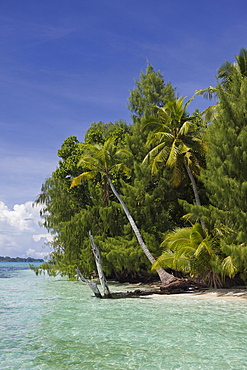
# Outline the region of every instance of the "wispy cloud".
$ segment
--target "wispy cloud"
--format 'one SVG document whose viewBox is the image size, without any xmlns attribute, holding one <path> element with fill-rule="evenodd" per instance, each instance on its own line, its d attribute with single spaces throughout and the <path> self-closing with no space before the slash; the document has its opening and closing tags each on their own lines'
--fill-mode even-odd
<svg viewBox="0 0 247 370">
<path fill-rule="evenodd" d="M 47 22 L 37 22 L 27 21 L 16 17 L 12 18 L 3 16 L 0 16 L 2 39 L 3 44 L 8 44 L 8 51 L 14 46 L 18 48 L 16 50 L 28 47 L 32 47 L 37 44 L 63 38 L 74 32 L 75 28 L 72 26 L 67 27 L 63 24 L 62 26 L 58 26 Z M 18 43 L 20 39 L 22 42 Z"/>
</svg>

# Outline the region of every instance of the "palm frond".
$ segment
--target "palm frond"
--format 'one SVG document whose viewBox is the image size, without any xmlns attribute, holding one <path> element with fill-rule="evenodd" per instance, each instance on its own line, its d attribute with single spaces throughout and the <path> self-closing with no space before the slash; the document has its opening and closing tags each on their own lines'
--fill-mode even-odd
<svg viewBox="0 0 247 370">
<path fill-rule="evenodd" d="M 216 104 L 208 107 L 200 113 L 201 116 L 205 122 L 210 122 L 214 121 L 217 117 L 218 113 L 218 108 L 219 108 L 218 104 Z"/>
<path fill-rule="evenodd" d="M 170 151 L 169 156 L 166 162 L 166 166 L 170 168 L 174 167 L 177 159 L 177 157 L 179 153 L 179 151 L 177 145 L 177 140 L 174 140 L 171 147 Z"/>
<path fill-rule="evenodd" d="M 194 254 L 194 255 L 196 258 L 200 258 L 200 256 L 206 252 L 209 255 L 207 256 L 211 256 L 213 254 L 212 243 L 212 239 L 210 237 L 206 237 L 206 238 L 202 240 L 202 241 L 198 246 Z"/>
<path fill-rule="evenodd" d="M 178 136 L 183 136 L 187 135 L 190 130 L 191 132 L 191 127 L 193 124 L 193 122 L 188 120 L 184 122 L 180 128 L 178 134 Z"/>
<path fill-rule="evenodd" d="M 167 249 L 174 250 L 178 247 L 185 244 L 188 245 L 190 242 L 190 234 L 191 228 L 189 227 L 187 228 L 178 228 L 171 232 L 167 235 L 165 236 L 164 240 L 161 244 L 162 247 L 166 247 Z"/>
<path fill-rule="evenodd" d="M 114 165 L 110 168 L 112 169 L 110 170 L 115 169 L 117 172 L 130 173 L 132 170 L 124 164 L 123 163 L 119 163 Z"/>
<path fill-rule="evenodd" d="M 168 148 L 166 147 L 164 142 L 161 143 L 153 148 L 145 157 L 143 160 L 143 162 L 146 166 L 147 165 L 151 164 L 151 171 L 152 173 L 156 173 L 159 169 L 159 165 L 162 165 L 167 158 L 168 154 Z"/>
<path fill-rule="evenodd" d="M 97 168 L 98 167 L 98 163 L 97 158 L 89 156 L 90 157 L 82 157 L 79 161 L 77 165 L 79 166 L 77 167 L 83 167 L 88 169 L 92 169 L 92 170 Z"/>
<path fill-rule="evenodd" d="M 200 95 L 209 100 L 211 100 L 215 98 L 217 94 L 217 89 L 215 87 L 209 86 L 208 88 L 200 89 L 195 91 L 195 95 Z"/>
<path fill-rule="evenodd" d="M 167 105 L 163 107 L 156 107 L 158 108 L 158 112 L 159 116 L 162 120 L 164 122 L 169 126 L 171 121 L 171 118 L 168 112 L 167 111 Z"/>
<path fill-rule="evenodd" d="M 99 172 L 95 171 L 88 171 L 90 172 L 85 172 L 76 177 L 72 179 L 72 182 L 70 188 L 74 188 L 72 187 L 77 186 L 79 185 L 84 181 L 90 180 L 90 179 L 94 178 L 97 174 Z"/>
<path fill-rule="evenodd" d="M 147 141 L 147 145 L 157 145 L 163 142 L 165 143 L 166 141 L 168 145 L 168 143 L 173 141 L 174 137 L 173 133 L 172 133 L 168 131 L 164 131 L 162 127 L 162 130 L 158 132 L 153 131 L 153 132 L 149 134 Z"/>
<path fill-rule="evenodd" d="M 224 276 L 230 276 L 228 277 L 233 278 L 236 274 L 238 270 L 237 269 L 237 268 L 233 262 L 232 258 L 231 256 L 227 256 L 222 262 L 222 272 Z"/>
<path fill-rule="evenodd" d="M 190 103 L 194 100 L 194 96 L 192 96 L 184 105 L 184 110 L 186 110 Z"/>
<path fill-rule="evenodd" d="M 173 169 L 171 178 L 170 182 L 171 180 L 172 185 L 176 187 L 179 186 L 179 185 L 184 177 L 184 172 L 183 167 L 176 163 Z"/>
<path fill-rule="evenodd" d="M 154 263 L 152 266 L 152 270 L 155 270 L 161 267 L 168 267 L 173 268 L 174 264 L 174 254 L 175 253 L 167 251 L 169 252 L 164 252 Z"/>
</svg>

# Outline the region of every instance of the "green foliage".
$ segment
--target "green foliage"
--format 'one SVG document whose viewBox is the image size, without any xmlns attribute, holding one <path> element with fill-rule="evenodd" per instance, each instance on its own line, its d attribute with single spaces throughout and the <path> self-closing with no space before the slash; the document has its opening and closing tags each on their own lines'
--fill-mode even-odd
<svg viewBox="0 0 247 370">
<path fill-rule="evenodd" d="M 124 143 L 125 141 L 125 137 L 130 130 L 129 126 L 122 120 L 120 120 L 113 123 L 110 123 L 112 122 L 106 124 L 102 122 L 92 123 L 90 127 L 87 131 L 85 137 L 85 143 L 88 144 L 94 145 L 95 144 L 104 144 L 105 141 L 112 137 L 115 137 L 116 142 L 119 142 Z"/>
<path fill-rule="evenodd" d="M 53 276 L 59 272 L 74 279 L 76 265 L 80 268 L 84 276 L 91 277 L 96 270 L 88 235 L 90 229 L 101 251 L 104 269 L 108 276 L 118 277 L 126 272 L 132 274 L 149 269 L 149 264 L 135 238 L 132 230 L 120 205 L 111 193 L 107 179 L 110 174 L 112 183 L 125 202 L 152 255 L 156 257 L 160 254 L 160 246 L 164 233 L 175 228 L 174 232 L 168 233 L 163 244 L 166 248 L 155 265 L 179 269 L 194 276 L 198 275 L 212 285 L 219 286 L 227 276 L 232 277 L 237 273 L 247 281 L 247 171 L 247 99 L 247 50 L 241 49 L 234 64 L 227 62 L 221 66 L 218 72 L 218 85 L 196 92 L 217 99 L 217 104 L 200 113 L 197 109 L 191 116 L 185 111 L 190 101 L 175 97 L 175 90 L 170 83 L 165 84 L 163 76 L 148 63 L 146 72 L 141 74 L 129 96 L 129 106 L 133 121 L 130 126 L 121 120 L 112 123 L 94 122 L 87 131 L 83 144 L 74 135 L 66 139 L 58 151 L 59 160 L 57 168 L 42 186 L 41 193 L 35 202 L 42 206 L 41 214 L 44 225 L 54 236 L 51 246 L 53 250 L 49 263 L 33 269 L 37 274 L 46 271 Z M 203 207 L 188 203 L 192 198 L 192 183 L 195 199 L 197 190 L 208 205 Z M 181 228 L 184 220 L 195 225 L 191 227 Z M 202 115 L 213 123 L 206 128 Z M 190 212 L 182 220 L 183 208 Z M 203 222 L 208 226 L 203 228 L 197 221 Z"/>
<path fill-rule="evenodd" d="M 208 283 L 209 286 L 218 287 L 222 287 L 226 276 L 233 278 L 239 270 L 239 264 L 236 263 L 238 259 L 223 254 L 223 249 L 221 245 L 224 241 L 223 235 L 219 235 L 214 229 L 214 234 L 209 234 L 198 222 L 191 227 L 174 229 L 176 230 L 167 234 L 161 245 L 166 248 L 153 266 L 153 268 L 162 267 L 168 267 L 188 273 L 192 276 L 200 276 L 201 279 Z M 226 246 L 224 251 L 226 252 Z"/>
<path fill-rule="evenodd" d="M 175 98 L 175 90 L 170 83 L 165 84 L 163 76 L 159 70 L 157 73 L 149 62 L 145 73 L 141 72 L 139 80 L 135 80 L 136 86 L 130 92 L 128 107 L 132 113 L 133 124 L 130 128 L 130 134 L 127 138 L 127 146 L 137 161 L 141 162 L 147 153 L 147 149 L 145 147 L 147 137 L 147 133 L 143 129 L 143 118 L 157 113 L 157 107 L 162 106 L 171 99 Z"/>
<path fill-rule="evenodd" d="M 123 121 L 105 124 L 101 122 L 93 123 L 86 133 L 85 142 L 81 143 L 73 136 L 66 139 L 62 144 L 58 152 L 59 158 L 58 167 L 45 182 L 42 187 L 42 191 L 36 202 L 42 205 L 43 225 L 55 236 L 51 244 L 53 251 L 51 258 L 53 267 L 44 266 L 49 273 L 60 270 L 72 277 L 77 265 L 87 278 L 94 272 L 95 267 L 88 237 L 89 230 L 91 230 L 99 245 L 103 256 L 103 265 L 106 272 L 113 277 L 124 271 L 134 272 L 149 269 L 149 263 L 138 245 L 131 228 L 121 207 L 110 192 L 106 179 L 107 175 L 111 174 L 111 180 L 117 190 L 121 192 L 143 235 L 153 255 L 157 256 L 159 252 L 159 246 L 163 232 L 174 225 L 179 225 L 182 208 L 177 204 L 178 190 L 174 191 L 165 177 L 151 178 L 149 169 L 140 164 L 147 151 L 145 144 L 147 133 L 142 130 L 143 123 L 136 116 L 133 123 L 130 127 Z M 170 84 L 165 85 L 162 74 L 154 72 L 153 68 L 149 63 L 146 74 L 141 74 L 140 82 L 136 81 L 137 85 L 130 95 L 130 109 L 141 117 L 145 114 L 149 114 L 157 110 L 155 107 L 163 104 L 174 96 L 174 90 Z M 71 178 L 76 186 L 71 187 Z M 117 258 L 113 264 L 113 256 Z M 80 159 L 80 167 L 77 166 Z"/>
<path fill-rule="evenodd" d="M 228 276 L 233 276 L 237 270 L 242 278 L 246 280 L 247 261 L 246 260 L 247 246 L 246 242 L 247 236 L 247 175 L 246 171 L 247 161 L 247 118 L 246 114 L 247 110 L 247 79 L 244 69 L 246 52 L 239 56 L 241 65 L 237 64 L 232 65 L 228 63 L 221 67 L 221 72 L 219 76 L 222 80 L 217 87 L 218 104 L 217 113 L 213 124 L 209 125 L 207 132 L 208 149 L 206 155 L 206 159 L 207 167 L 202 172 L 201 178 L 207 191 L 210 203 L 207 207 L 199 207 L 193 206 L 183 203 L 187 211 L 191 212 L 196 216 L 204 219 L 209 230 L 213 230 L 214 228 L 227 230 L 221 243 L 218 249 L 218 255 L 223 254 L 225 257 L 224 268 L 227 272 Z"/>
<path fill-rule="evenodd" d="M 130 92 L 129 102 L 128 106 L 131 112 L 133 112 L 135 116 L 141 118 L 141 117 L 153 114 L 157 111 L 157 107 L 162 106 L 169 100 L 174 98 L 175 94 L 175 90 L 169 82 L 165 84 L 163 76 L 159 70 L 157 73 L 149 62 L 147 65 L 146 73 L 141 72 L 139 80 L 135 80 L 136 87 Z"/>
<path fill-rule="evenodd" d="M 185 167 L 185 161 L 195 174 L 198 174 L 198 170 L 204 154 L 204 144 L 202 140 L 201 125 L 200 127 L 201 121 L 195 120 L 195 116 L 189 117 L 185 110 L 189 102 L 189 101 L 184 105 L 184 98 L 180 98 L 178 99 L 169 101 L 165 106 L 158 109 L 158 117 L 153 119 L 149 118 L 145 128 L 150 131 L 147 143 L 151 148 L 151 149 L 144 159 L 144 163 L 147 163 L 151 162 L 151 168 L 153 173 L 156 173 L 161 167 L 166 166 L 173 169 L 171 181 L 175 186 L 179 185 L 181 181 L 186 174 Z"/>
<path fill-rule="evenodd" d="M 243 77 L 247 77 L 247 50 L 241 47 L 239 55 L 235 55 L 236 62 L 235 63 L 231 63 L 227 61 L 222 64 L 218 70 L 217 77 L 219 81 L 222 88 L 227 91 L 227 90 L 231 89 L 231 85 L 234 83 L 236 72 Z"/>
<path fill-rule="evenodd" d="M 210 201 L 213 206 L 211 214 L 216 223 L 225 225 L 237 233 L 235 242 L 242 243 L 246 241 L 247 233 L 247 174 L 245 169 L 247 164 L 246 151 L 247 153 L 247 119 L 246 115 L 247 109 L 247 78 L 242 78 L 237 71 L 234 80 L 227 93 L 224 89 L 219 87 L 219 102 L 220 110 L 215 124 L 211 125 L 208 131 L 208 142 L 210 143 L 206 157 L 207 163 L 207 169 L 203 174 L 203 181 L 210 195 Z"/>
<path fill-rule="evenodd" d="M 227 61 L 222 64 L 218 70 L 216 77 L 218 81 L 218 86 L 214 87 L 210 86 L 208 88 L 197 90 L 194 95 L 201 95 L 210 100 L 215 98 L 216 104 L 205 109 L 201 114 L 206 122 L 214 122 L 221 108 L 217 101 L 220 97 L 220 90 L 224 90 L 226 92 L 230 91 L 235 81 L 237 73 L 241 78 L 247 78 L 247 50 L 241 47 L 239 55 L 235 55 L 236 63 L 231 63 Z"/>
</svg>

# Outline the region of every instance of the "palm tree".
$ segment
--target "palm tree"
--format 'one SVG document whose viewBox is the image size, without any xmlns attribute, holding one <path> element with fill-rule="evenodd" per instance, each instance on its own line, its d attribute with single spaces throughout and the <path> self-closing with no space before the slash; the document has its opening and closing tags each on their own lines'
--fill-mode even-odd
<svg viewBox="0 0 247 370">
<path fill-rule="evenodd" d="M 157 171 L 164 166 L 172 169 L 172 173 L 171 182 L 177 187 L 185 176 L 186 172 L 191 182 L 195 198 L 197 205 L 201 205 L 201 203 L 194 175 L 199 173 L 201 159 L 204 152 L 204 144 L 201 137 L 201 128 L 194 122 L 193 117 L 188 116 L 186 109 L 191 99 L 184 105 L 184 97 L 169 101 L 164 107 L 158 107 L 158 120 L 147 123 L 145 127 L 151 129 L 148 139 L 147 144 L 153 146 L 144 159 L 144 163 L 151 163 L 151 170 L 154 175 Z"/>
<path fill-rule="evenodd" d="M 225 276 L 234 277 L 237 271 L 237 267 L 231 256 L 228 256 L 224 258 L 218 254 L 220 233 L 215 229 L 213 234 L 209 234 L 200 224 L 196 223 L 191 227 L 183 228 L 179 228 L 167 234 L 161 246 L 166 247 L 164 251 L 154 264 L 152 268 L 163 267 L 168 267 L 188 273 L 192 276 L 198 275 L 211 286 L 218 287 L 222 286 Z"/>
<path fill-rule="evenodd" d="M 232 63 L 231 63 L 227 61 L 221 65 L 222 66 L 218 69 L 217 78 L 220 82 L 221 86 L 226 90 L 230 89 L 229 88 L 230 83 L 231 83 L 234 76 L 235 71 L 238 71 L 242 77 L 247 77 L 247 50 L 241 47 L 239 55 L 235 55 L 236 62 Z"/>
<path fill-rule="evenodd" d="M 83 173 L 73 179 L 72 182 L 71 187 L 78 185 L 85 181 L 92 179 L 101 173 L 105 184 L 109 184 L 112 191 L 120 203 L 126 215 L 141 247 L 151 264 L 155 263 L 155 259 L 145 244 L 135 222 L 134 221 L 126 205 L 114 186 L 111 179 L 111 173 L 114 171 L 126 173 L 130 172 L 130 170 L 122 161 L 123 158 L 132 154 L 124 149 L 117 149 L 115 142 L 115 137 L 108 139 L 102 146 L 98 145 L 82 144 L 82 148 L 84 153 L 79 162 L 78 165 L 89 170 L 89 171 Z M 157 272 L 163 284 L 167 284 L 175 280 L 174 276 L 168 273 L 162 268 L 157 268 Z"/>
<path fill-rule="evenodd" d="M 236 76 L 236 74 L 242 78 L 247 77 L 247 50 L 241 47 L 239 54 L 235 56 L 236 62 L 232 63 L 227 61 L 222 64 L 218 70 L 216 77 L 219 83 L 217 87 L 210 86 L 206 88 L 195 91 L 195 95 L 201 95 L 207 99 L 212 100 L 212 99 L 217 100 L 218 96 L 218 89 L 222 88 L 227 91 L 229 90 L 232 81 Z M 201 114 L 204 118 L 206 122 L 214 121 L 217 116 L 218 104 L 216 100 L 216 104 L 210 106 L 204 110 Z"/>
</svg>

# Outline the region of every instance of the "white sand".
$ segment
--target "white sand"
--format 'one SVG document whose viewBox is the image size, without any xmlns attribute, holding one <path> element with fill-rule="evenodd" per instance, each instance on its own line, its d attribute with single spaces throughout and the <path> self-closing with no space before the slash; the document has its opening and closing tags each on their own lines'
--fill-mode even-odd
<svg viewBox="0 0 247 370">
<path fill-rule="evenodd" d="M 237 300 L 245 301 L 247 305 L 247 289 L 207 289 L 207 290 L 189 293 L 172 294 L 168 296 L 176 296 L 189 298 L 210 299 L 217 299 L 232 300 L 236 301 Z M 163 297 L 165 295 L 159 295 L 159 297 Z"/>
</svg>

